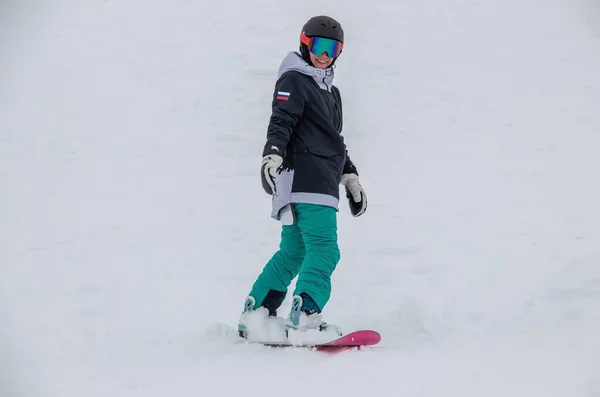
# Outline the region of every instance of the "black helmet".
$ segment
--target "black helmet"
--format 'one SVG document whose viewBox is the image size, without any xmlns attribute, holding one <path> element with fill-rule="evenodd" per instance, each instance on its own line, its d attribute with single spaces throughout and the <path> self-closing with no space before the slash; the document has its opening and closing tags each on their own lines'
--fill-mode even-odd
<svg viewBox="0 0 600 397">
<path fill-rule="evenodd" d="M 315 16 L 308 20 L 302 28 L 302 33 L 309 37 L 318 36 L 337 40 L 343 43 L 344 41 L 344 33 L 341 24 L 334 19 L 327 16 Z"/>
<path fill-rule="evenodd" d="M 321 15 L 319 16 L 315 16 L 309 19 L 304 25 L 301 33 L 308 37 L 312 37 L 316 36 L 328 38 L 344 42 L 344 32 L 340 23 L 334 19 L 328 16 Z M 305 61 L 309 64 L 312 65 L 310 58 L 308 49 L 306 45 L 300 42 L 300 52 Z M 334 59 L 331 65 L 335 63 L 336 59 Z"/>
</svg>

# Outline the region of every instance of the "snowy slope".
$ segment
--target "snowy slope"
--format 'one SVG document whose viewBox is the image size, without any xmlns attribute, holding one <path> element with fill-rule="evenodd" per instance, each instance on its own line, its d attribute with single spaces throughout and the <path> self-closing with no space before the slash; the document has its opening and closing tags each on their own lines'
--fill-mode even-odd
<svg viewBox="0 0 600 397">
<path fill-rule="evenodd" d="M 4 6 L 0 42 L 0 294 L 2 395 L 87 396 L 260 396 L 281 392 L 293 397 L 314 393 L 335 395 L 468 396 L 600 396 L 600 267 L 599 113 L 600 103 L 600 14 L 592 2 L 491 0 L 371 1 L 350 6 L 331 1 L 99 1 L 15 2 Z M 381 349 L 329 357 L 301 350 L 286 351 L 234 345 L 231 334 L 253 280 L 278 245 L 279 225 L 269 218 L 269 199 L 261 189 L 258 170 L 276 71 L 282 56 L 297 47 L 299 29 L 307 18 L 321 12 L 338 18 L 346 29 L 347 44 L 336 71 L 344 102 L 346 140 L 370 200 L 366 215 L 354 220 L 343 202 L 339 218 L 342 259 L 334 275 L 333 296 L 324 313 L 327 321 L 352 329 L 373 327 L 382 333 Z"/>
</svg>

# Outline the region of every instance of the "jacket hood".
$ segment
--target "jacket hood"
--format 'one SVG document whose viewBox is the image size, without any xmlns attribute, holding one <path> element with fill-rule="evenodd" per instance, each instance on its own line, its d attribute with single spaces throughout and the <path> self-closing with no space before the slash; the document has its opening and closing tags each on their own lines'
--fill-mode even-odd
<svg viewBox="0 0 600 397">
<path fill-rule="evenodd" d="M 330 92 L 333 85 L 334 77 L 334 70 L 332 66 L 326 69 L 322 69 L 316 68 L 306 62 L 298 52 L 292 51 L 287 54 L 280 65 L 278 73 L 278 78 L 287 71 L 296 71 L 312 77 L 316 81 L 320 88 Z"/>
</svg>

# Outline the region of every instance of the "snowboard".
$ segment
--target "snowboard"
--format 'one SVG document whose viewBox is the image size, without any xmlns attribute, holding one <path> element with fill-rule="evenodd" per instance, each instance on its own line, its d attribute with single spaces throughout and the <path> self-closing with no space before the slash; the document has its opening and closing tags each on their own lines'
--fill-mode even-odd
<svg viewBox="0 0 600 397">
<path fill-rule="evenodd" d="M 334 353 L 352 349 L 360 349 L 366 346 L 373 346 L 378 344 L 381 340 L 381 336 L 377 331 L 371 330 L 358 330 L 342 336 L 329 342 L 309 344 L 293 344 L 289 342 L 250 342 L 253 343 L 258 343 L 268 347 L 279 348 L 304 348 L 312 350 Z"/>
</svg>

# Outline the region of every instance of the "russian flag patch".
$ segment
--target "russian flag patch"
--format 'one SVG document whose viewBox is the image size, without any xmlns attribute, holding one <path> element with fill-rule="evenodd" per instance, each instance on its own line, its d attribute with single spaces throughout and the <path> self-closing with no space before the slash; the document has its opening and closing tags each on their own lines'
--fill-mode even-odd
<svg viewBox="0 0 600 397">
<path fill-rule="evenodd" d="M 290 93 L 288 92 L 278 91 L 277 94 L 276 99 L 279 100 L 288 101 L 290 96 Z"/>
</svg>

